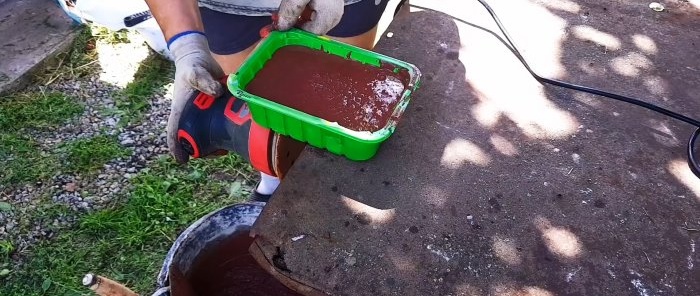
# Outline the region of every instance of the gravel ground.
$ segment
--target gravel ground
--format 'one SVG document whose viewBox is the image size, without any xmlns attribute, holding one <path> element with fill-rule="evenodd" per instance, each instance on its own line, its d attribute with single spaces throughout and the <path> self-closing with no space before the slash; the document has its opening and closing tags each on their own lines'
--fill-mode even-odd
<svg viewBox="0 0 700 296">
<path fill-rule="evenodd" d="M 126 84 L 124 77 L 133 77 L 141 60 L 150 53 L 140 36 L 130 34 L 131 43 L 119 44 L 109 44 L 97 41 L 101 70 L 82 78 L 57 81 L 46 87 L 32 86 L 28 91 L 58 91 L 81 102 L 85 107 L 84 114 L 60 127 L 32 133 L 31 137 L 39 143 L 44 153 L 54 153 L 61 144 L 77 139 L 90 138 L 101 134 L 116 135 L 121 145 L 132 151 L 131 156 L 112 160 L 96 173 L 69 174 L 58 172 L 48 181 L 22 185 L 16 184 L 10 188 L 0 185 L 0 201 L 12 204 L 13 211 L 0 211 L 0 234 L 0 239 L 12 242 L 18 254 L 43 239 L 55 236 L 57 232 L 75 222 L 77 214 L 102 208 L 121 195 L 128 189 L 128 180 L 133 177 L 159 155 L 168 154 L 165 142 L 165 127 L 168 114 L 171 85 L 155 91 L 141 120 L 133 124 L 125 125 L 119 123 L 122 118 L 118 112 L 107 112 L 115 109 L 115 98 L 118 91 Z M 62 205 L 69 209 L 62 212 L 54 219 L 45 219 L 44 210 L 53 205 Z M 117 77 L 120 81 L 109 81 L 109 77 Z"/>
</svg>

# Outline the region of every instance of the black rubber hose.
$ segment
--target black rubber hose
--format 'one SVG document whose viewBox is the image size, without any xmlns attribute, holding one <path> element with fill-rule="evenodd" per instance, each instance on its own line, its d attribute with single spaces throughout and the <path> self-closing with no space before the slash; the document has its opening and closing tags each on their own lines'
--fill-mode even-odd
<svg viewBox="0 0 700 296">
<path fill-rule="evenodd" d="M 680 121 L 693 125 L 697 128 L 690 138 L 687 146 L 688 160 L 688 164 L 692 172 L 700 179 L 700 164 L 694 148 L 698 138 L 700 137 L 700 121 L 642 100 L 590 87 L 543 77 L 534 72 L 520 52 L 495 12 L 484 0 L 477 0 L 489 13 L 501 32 L 504 36 L 505 40 L 500 36 L 494 32 L 485 28 L 473 24 L 452 15 L 434 9 L 408 3 L 412 7 L 439 13 L 448 16 L 454 20 L 467 25 L 481 29 L 491 34 L 507 47 L 516 57 L 531 75 L 534 79 L 543 84 L 549 84 L 564 88 L 575 90 L 601 96 L 636 105 L 662 114 Z"/>
<path fill-rule="evenodd" d="M 700 135 L 700 127 L 691 135 L 687 146 L 688 162 L 692 172 L 700 178 L 700 166 L 698 160 L 699 160 L 695 152 L 696 142 Z"/>
</svg>

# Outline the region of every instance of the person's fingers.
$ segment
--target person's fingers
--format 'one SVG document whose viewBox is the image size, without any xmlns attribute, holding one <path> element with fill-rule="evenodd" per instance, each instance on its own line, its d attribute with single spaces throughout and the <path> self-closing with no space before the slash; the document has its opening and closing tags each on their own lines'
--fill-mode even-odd
<svg viewBox="0 0 700 296">
<path fill-rule="evenodd" d="M 208 70 L 201 67 L 193 67 L 188 75 L 187 80 L 193 88 L 212 96 L 216 97 L 220 96 L 223 92 L 223 87 L 221 83 L 213 77 L 213 76 Z"/>
<path fill-rule="evenodd" d="M 319 35 L 324 35 L 339 23 L 342 17 L 344 10 L 344 0 L 316 0 L 309 3 L 310 8 L 314 11 L 311 17 L 311 20 L 301 25 L 301 28 L 306 31 Z"/>
<path fill-rule="evenodd" d="M 310 0 L 283 0 L 280 4 L 278 15 L 277 28 L 278 29 L 283 31 L 291 29 L 296 23 L 299 17 Z"/>
<path fill-rule="evenodd" d="M 189 158 L 189 154 L 183 150 L 179 142 L 178 136 L 179 124 L 180 118 L 187 103 L 189 97 L 192 95 L 193 91 L 185 81 L 176 81 L 176 85 L 173 94 L 173 99 L 170 112 L 168 119 L 166 131 L 167 131 L 167 144 L 170 152 L 178 163 L 183 164 L 187 162 Z"/>
</svg>

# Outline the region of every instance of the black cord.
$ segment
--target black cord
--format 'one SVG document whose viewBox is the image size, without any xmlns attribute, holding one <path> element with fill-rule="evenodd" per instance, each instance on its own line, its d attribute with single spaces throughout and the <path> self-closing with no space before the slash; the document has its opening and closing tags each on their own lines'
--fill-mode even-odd
<svg viewBox="0 0 700 296">
<path fill-rule="evenodd" d="M 689 140 L 687 148 L 688 162 L 691 170 L 694 174 L 700 178 L 700 167 L 698 164 L 699 162 L 694 150 L 694 147 L 696 147 L 696 142 L 698 138 L 700 135 L 700 128 L 699 128 L 695 130 L 695 131 L 691 136 Z"/>
<path fill-rule="evenodd" d="M 700 160 L 696 155 L 694 147 L 697 140 L 700 136 L 700 121 L 650 103 L 646 102 L 642 100 L 589 87 L 553 79 L 542 77 L 533 71 L 513 42 L 509 34 L 492 8 L 483 0 L 477 0 L 489 13 L 504 36 L 505 40 L 500 36 L 492 31 L 487 29 L 470 23 L 466 21 L 446 13 L 429 8 L 412 4 L 408 4 L 413 7 L 446 15 L 454 20 L 467 25 L 478 28 L 487 32 L 494 36 L 512 52 L 531 75 L 539 82 L 543 84 L 549 84 L 605 97 L 621 101 L 642 107 L 662 114 L 697 127 L 697 128 L 690 138 L 687 145 L 688 163 L 691 171 L 700 179 L 700 165 L 698 161 Z"/>
</svg>

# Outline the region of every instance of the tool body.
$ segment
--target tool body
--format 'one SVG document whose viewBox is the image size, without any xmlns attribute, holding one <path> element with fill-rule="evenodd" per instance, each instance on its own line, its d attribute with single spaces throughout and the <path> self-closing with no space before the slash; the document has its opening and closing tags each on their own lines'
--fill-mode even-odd
<svg viewBox="0 0 700 296">
<path fill-rule="evenodd" d="M 250 162 L 255 169 L 272 176 L 283 177 L 305 146 L 303 143 L 294 140 L 275 133 L 258 125 L 253 121 L 246 103 L 236 98 L 224 87 L 225 91 L 220 97 L 214 97 L 201 92 L 195 92 L 189 99 L 180 119 L 178 131 L 178 140 L 183 149 L 194 158 L 223 155 L 232 151 Z"/>
</svg>

